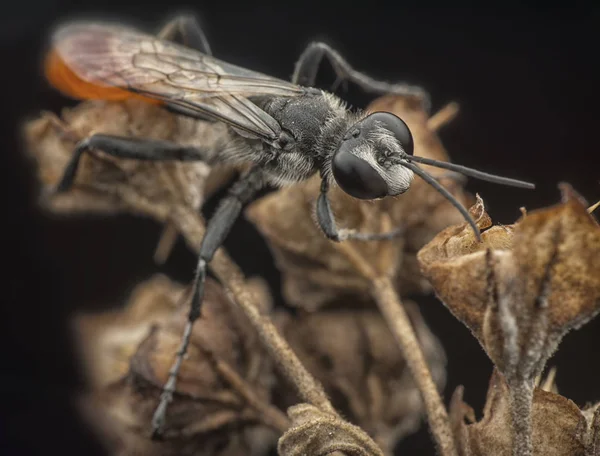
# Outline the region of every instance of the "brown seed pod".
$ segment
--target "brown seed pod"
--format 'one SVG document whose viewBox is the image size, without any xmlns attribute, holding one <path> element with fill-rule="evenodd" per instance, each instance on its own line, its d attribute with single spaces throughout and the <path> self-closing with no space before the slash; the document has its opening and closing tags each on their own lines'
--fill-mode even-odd
<svg viewBox="0 0 600 456">
<path fill-rule="evenodd" d="M 315 221 L 315 202 L 319 193 L 320 181 L 318 176 L 303 183 L 279 190 L 251 204 L 247 210 L 247 216 L 267 238 L 280 268 L 284 274 L 283 291 L 288 303 L 312 311 L 340 296 L 368 295 L 369 283 L 337 248 L 335 244 L 326 239 Z M 403 234 L 392 241 L 346 241 L 381 275 L 395 274 L 402 292 L 430 290 L 430 286 L 420 273 L 415 253 L 442 228 L 460 221 L 462 217 L 443 196 L 423 181 L 415 179 L 409 191 L 397 198 L 386 198 L 374 201 L 363 201 L 352 198 L 335 186 L 330 191 L 330 200 L 339 226 L 363 232 L 380 233 L 399 227 L 405 228 Z M 419 99 L 394 95 L 381 97 L 369 106 L 368 110 L 387 110 L 401 117 L 410 127 L 414 137 L 416 153 L 421 156 L 441 160 L 449 159 L 433 129 Z M 464 204 L 469 200 L 456 176 L 443 170 L 424 166 L 432 175 L 436 177 Z"/>
<path fill-rule="evenodd" d="M 271 363 L 259 344 L 256 335 L 243 315 L 230 302 L 219 285 L 211 280 L 207 282 L 202 318 L 195 324 L 188 355 L 182 365 L 173 402 L 170 407 L 163 442 L 155 442 L 149 439 L 150 422 L 163 385 L 166 380 L 180 342 L 180 336 L 187 318 L 187 288 L 172 282 L 164 276 L 156 276 L 137 287 L 125 309 L 108 315 L 78 317 L 76 327 L 82 349 L 82 356 L 91 378 L 91 391 L 83 401 L 86 413 L 109 444 L 112 454 L 202 455 L 262 454 L 265 445 L 270 442 L 289 425 L 288 418 L 270 405 L 270 391 L 272 380 Z"/>
<path fill-rule="evenodd" d="M 483 242 L 477 242 L 467 224 L 450 227 L 439 234 L 419 252 L 418 257 L 424 274 L 432 283 L 438 295 L 455 316 L 465 323 L 481 343 L 492 360 L 508 380 L 518 377 L 532 380 L 538 375 L 566 332 L 583 324 L 600 311 L 600 226 L 586 210 L 587 205 L 569 186 L 562 184 L 563 202 L 555 207 L 529 212 L 514 225 L 506 227 L 499 226 L 491 227 L 491 220 L 485 212 L 481 198 L 470 210 L 482 231 Z"/>
<path fill-rule="evenodd" d="M 359 426 L 373 438 L 387 455 L 392 455 L 394 447 L 400 439 L 418 429 L 424 416 L 424 407 L 421 396 L 397 344 L 383 317 L 374 309 L 362 308 L 348 310 L 347 301 L 339 301 L 334 307 L 304 314 L 298 317 L 281 318 L 280 325 L 282 332 L 305 366 L 323 385 L 335 408 L 350 422 Z M 405 306 L 436 384 L 441 391 L 445 384 L 445 355 L 441 344 L 429 330 L 415 303 L 404 301 Z M 286 408 L 298 402 L 297 397 L 286 383 L 281 381 L 276 389 L 277 401 L 281 408 Z"/>
<path fill-rule="evenodd" d="M 424 274 L 432 283 L 439 297 L 457 318 L 470 329 L 506 380 L 510 396 L 509 407 L 512 418 L 512 442 L 514 454 L 530 456 L 535 450 L 535 395 L 534 386 L 546 363 L 568 331 L 585 323 L 600 311 L 600 226 L 587 209 L 587 204 L 568 184 L 561 184 L 562 203 L 552 207 L 529 212 L 511 227 L 493 227 L 480 198 L 470 211 L 483 232 L 482 242 L 478 242 L 466 224 L 450 227 L 439 234 L 419 252 L 418 258 Z"/>
</svg>

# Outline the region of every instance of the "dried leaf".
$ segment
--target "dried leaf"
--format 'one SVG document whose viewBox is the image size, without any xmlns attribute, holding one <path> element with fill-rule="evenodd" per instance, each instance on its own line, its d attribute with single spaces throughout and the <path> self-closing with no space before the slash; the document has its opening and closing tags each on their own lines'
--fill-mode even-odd
<svg viewBox="0 0 600 456">
<path fill-rule="evenodd" d="M 534 380 L 541 372 L 546 361 L 566 332 L 581 325 L 597 314 L 600 309 L 600 226 L 587 212 L 585 203 L 568 185 L 562 185 L 563 202 L 553 207 L 530 212 L 511 227 L 492 227 L 483 232 L 483 243 L 477 244 L 465 224 L 451 227 L 443 231 L 419 252 L 418 257 L 424 274 L 432 283 L 438 295 L 455 316 L 465 323 L 485 348 L 489 356 L 510 381 L 514 378 Z M 478 223 L 483 230 L 491 225 L 481 200 L 471 210 L 472 215 L 479 214 Z"/>
<path fill-rule="evenodd" d="M 216 190 L 233 172 L 228 168 L 217 168 L 213 171 L 203 162 L 156 162 L 119 159 L 99 151 L 83 155 L 72 190 L 64 194 L 54 194 L 54 190 L 60 179 L 77 143 L 81 140 L 95 133 L 171 141 L 192 146 L 209 143 L 217 140 L 212 128 L 207 128 L 205 123 L 171 113 L 155 105 L 132 99 L 122 102 L 85 101 L 72 108 L 63 110 L 61 117 L 45 112 L 39 118 L 29 121 L 24 128 L 24 138 L 27 152 L 37 164 L 37 171 L 43 187 L 43 203 L 52 210 L 61 212 L 88 211 L 111 213 L 126 211 L 150 216 L 164 222 L 176 206 L 198 210 L 207 194 Z"/>
<path fill-rule="evenodd" d="M 210 279 L 206 284 L 203 316 L 194 326 L 188 355 L 183 362 L 174 399 L 168 411 L 164 442 L 154 443 L 149 438 L 150 422 L 179 345 L 188 310 L 187 297 L 188 289 L 159 275 L 138 286 L 125 310 L 107 315 L 79 316 L 76 327 L 83 349 L 83 357 L 89 367 L 93 387 L 86 404 L 95 404 L 88 414 L 96 424 L 103 423 L 100 432 L 107 435 L 115 445 L 113 454 L 131 454 L 139 447 L 150 454 L 207 455 L 262 454 L 243 451 L 258 444 L 247 440 L 257 433 L 264 437 L 266 425 L 277 428 L 276 424 L 265 420 L 270 418 L 257 410 L 253 403 L 270 404 L 270 390 L 272 383 L 271 362 L 262 349 L 255 333 L 244 316 L 232 305 L 219 285 Z M 235 383 L 226 375 L 233 372 Z"/>
<path fill-rule="evenodd" d="M 292 427 L 279 439 L 278 452 L 279 456 L 325 456 L 338 451 L 347 456 L 384 456 L 382 452 L 366 433 L 359 428 L 344 421 L 337 417 L 324 412 L 309 404 L 300 404 L 289 408 L 288 413 L 293 422 Z"/>
<path fill-rule="evenodd" d="M 307 181 L 272 193 L 250 205 L 246 213 L 249 218 L 267 238 L 280 268 L 284 275 L 283 290 L 287 303 L 313 311 L 340 295 L 368 295 L 369 283 L 337 248 L 335 244 L 326 239 L 315 221 L 314 210 L 320 186 L 319 176 Z M 436 191 L 420 179 L 415 179 L 409 192 L 397 198 L 386 198 L 375 201 L 363 201 L 352 198 L 335 186 L 330 191 L 330 199 L 339 227 L 354 229 L 361 232 L 381 233 L 402 226 L 405 230 L 403 235 L 392 241 L 365 242 L 348 240 L 361 256 L 380 273 L 395 273 L 402 293 L 429 290 L 429 284 L 421 277 L 415 257 L 416 252 L 441 229 L 462 219 L 461 215 Z M 416 153 L 421 156 L 447 161 L 447 155 L 435 133 L 427 124 L 428 118 L 419 100 L 398 96 L 386 96 L 378 99 L 370 106 L 369 110 L 389 110 L 403 118 L 410 127 L 414 137 Z M 427 170 L 436 177 L 464 204 L 469 197 L 462 191 L 462 184 L 452 173 L 426 166 Z"/>
<path fill-rule="evenodd" d="M 335 408 L 350 422 L 359 426 L 373 438 L 387 455 L 391 455 L 397 442 L 405 436 L 417 430 L 424 415 L 424 407 L 420 393 L 405 362 L 392 334 L 383 318 L 376 310 L 366 309 L 346 310 L 347 301 L 340 301 L 333 309 L 320 311 L 282 320 L 282 332 L 302 362 L 323 385 Z M 404 303 L 437 386 L 441 391 L 445 384 L 445 354 L 439 342 L 427 327 L 416 305 L 410 301 Z M 299 401 L 285 383 L 280 383 L 278 391 L 280 397 L 277 401 L 283 409 Z"/>
<path fill-rule="evenodd" d="M 494 371 L 490 383 L 483 417 L 480 421 L 469 424 L 464 422 L 465 410 L 471 410 L 462 400 L 462 388 L 458 388 L 453 395 L 450 412 L 456 440 L 458 443 L 460 456 L 512 456 L 512 429 L 509 388 L 504 378 L 498 371 Z M 533 395 L 532 423 L 533 456 L 586 456 L 586 448 L 579 435 L 579 430 L 585 419 L 578 407 L 571 401 L 557 394 L 536 388 Z"/>
</svg>

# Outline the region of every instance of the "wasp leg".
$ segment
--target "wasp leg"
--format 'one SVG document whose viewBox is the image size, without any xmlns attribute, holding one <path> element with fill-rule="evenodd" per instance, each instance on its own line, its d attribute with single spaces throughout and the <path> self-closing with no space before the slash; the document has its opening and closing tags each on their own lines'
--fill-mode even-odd
<svg viewBox="0 0 600 456">
<path fill-rule="evenodd" d="M 327 57 L 332 65 L 338 78 L 352 82 L 356 84 L 366 91 L 381 94 L 395 94 L 421 97 L 428 110 L 430 102 L 428 93 L 422 87 L 401 83 L 392 83 L 376 80 L 369 76 L 352 68 L 348 62 L 334 49 L 328 45 L 322 42 L 311 42 L 301 55 L 296 64 L 292 80 L 293 83 L 308 87 L 313 87 L 315 83 L 317 73 L 323 57 Z"/>
<path fill-rule="evenodd" d="M 158 38 L 175 42 L 194 49 L 208 55 L 213 55 L 208 41 L 201 27 L 196 19 L 193 15 L 181 14 L 176 16 L 171 20 L 165 24 L 158 34 Z"/>
<path fill-rule="evenodd" d="M 391 239 L 400 235 L 405 231 L 403 227 L 384 233 L 362 233 L 347 229 L 337 229 L 335 218 L 327 195 L 330 186 L 325 178 L 321 180 L 321 187 L 319 196 L 317 200 L 317 220 L 320 227 L 328 239 L 339 242 L 350 239 L 361 240 L 366 241 Z"/>
<path fill-rule="evenodd" d="M 171 160 L 184 161 L 207 161 L 208 153 L 197 148 L 185 146 L 166 141 L 133 138 L 99 134 L 95 134 L 83 140 L 78 143 L 70 160 L 66 167 L 61 180 L 57 188 L 57 192 L 63 192 L 69 190 L 73 184 L 82 155 L 91 149 L 98 149 L 108 154 L 119 158 L 158 161 L 167 161 Z"/>
<path fill-rule="evenodd" d="M 204 236 L 201 244 L 198 262 L 193 285 L 193 292 L 188 320 L 184 332 L 181 345 L 175 362 L 170 370 L 168 379 L 163 388 L 159 404 L 155 411 L 152 421 L 153 432 L 152 437 L 155 439 L 159 437 L 165 422 L 167 406 L 171 402 L 176 386 L 177 377 L 188 347 L 194 322 L 199 318 L 204 291 L 207 264 L 211 261 L 216 251 L 223 243 L 241 212 L 244 205 L 252 199 L 263 185 L 264 180 L 260 168 L 253 168 L 239 179 L 230 189 L 227 196 L 223 199 L 217 209 L 208 222 Z"/>
</svg>

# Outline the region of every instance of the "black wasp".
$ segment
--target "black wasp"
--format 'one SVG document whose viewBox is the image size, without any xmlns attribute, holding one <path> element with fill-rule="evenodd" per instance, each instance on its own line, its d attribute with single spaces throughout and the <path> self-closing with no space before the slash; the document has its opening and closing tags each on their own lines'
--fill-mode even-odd
<svg viewBox="0 0 600 456">
<path fill-rule="evenodd" d="M 333 241 L 352 239 L 368 240 L 390 238 L 400 230 L 377 234 L 361 233 L 337 227 L 327 196 L 330 186 L 337 185 L 352 197 L 369 200 L 398 195 L 408 191 L 415 174 L 436 188 L 460 211 L 479 237 L 479 230 L 466 209 L 443 187 L 416 163 L 423 163 L 493 182 L 532 189 L 531 184 L 413 155 L 413 136 L 404 121 L 389 112 L 351 112 L 337 96 L 313 87 L 320 61 L 327 56 L 339 76 L 375 93 L 394 93 L 426 96 L 419 87 L 377 81 L 353 69 L 334 49 L 321 42 L 311 43 L 298 59 L 291 83 L 224 62 L 213 57 L 204 34 L 193 18 L 182 16 L 170 22 L 157 37 L 118 25 L 79 21 L 62 25 L 54 33 L 47 74 L 53 84 L 68 95 L 80 98 L 117 98 L 125 93 L 163 104 L 166 108 L 210 124 L 212 140 L 201 146 L 96 134 L 78 143 L 57 190 L 66 191 L 72 186 L 81 155 L 92 148 L 126 159 L 201 161 L 251 165 L 231 188 L 208 223 L 200 251 L 190 311 L 181 346 L 153 419 L 153 435 L 158 436 L 164 424 L 167 405 L 172 399 L 179 368 L 186 353 L 193 324 L 200 315 L 207 264 L 224 240 L 245 205 L 266 185 L 281 186 L 305 180 L 318 172 L 322 178 L 321 191 L 316 203 L 317 221 L 324 234 Z"/>
</svg>

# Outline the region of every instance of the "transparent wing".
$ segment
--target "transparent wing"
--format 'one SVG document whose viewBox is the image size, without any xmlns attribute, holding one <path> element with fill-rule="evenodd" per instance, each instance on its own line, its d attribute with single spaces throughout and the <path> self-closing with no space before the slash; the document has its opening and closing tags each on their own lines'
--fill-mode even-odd
<svg viewBox="0 0 600 456">
<path fill-rule="evenodd" d="M 268 96 L 295 97 L 304 94 L 306 89 L 288 82 L 224 62 L 189 48 L 151 36 L 123 26 L 88 22 L 75 22 L 60 27 L 54 35 L 53 51 L 65 67 L 85 83 L 100 87 L 113 87 L 203 114 L 225 122 L 246 133 L 263 139 L 275 139 L 280 131 L 280 126 L 273 118 L 248 99 L 249 97 Z"/>
</svg>

